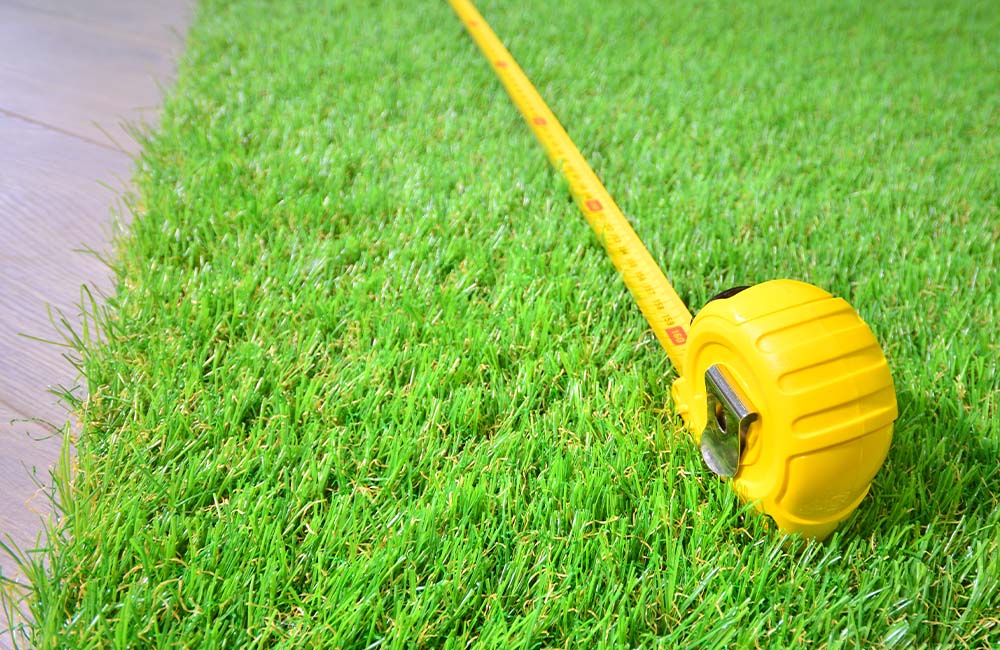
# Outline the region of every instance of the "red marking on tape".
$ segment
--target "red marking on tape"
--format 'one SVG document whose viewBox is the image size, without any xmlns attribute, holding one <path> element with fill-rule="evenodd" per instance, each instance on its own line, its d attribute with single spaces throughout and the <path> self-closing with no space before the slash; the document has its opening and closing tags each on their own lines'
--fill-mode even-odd
<svg viewBox="0 0 1000 650">
<path fill-rule="evenodd" d="M 546 125 L 547 121 L 542 117 L 536 117 L 534 118 L 533 119 L 533 123 L 537 125 Z"/>
<path fill-rule="evenodd" d="M 603 207 L 600 201 L 595 199 L 585 201 L 585 207 L 591 211 L 602 211 Z"/>
<path fill-rule="evenodd" d="M 503 68 L 508 66 L 507 62 L 503 60 L 498 60 L 495 62 L 495 66 Z"/>
<path fill-rule="evenodd" d="M 470 27 L 475 27 L 479 25 L 478 21 L 472 20 L 471 20 L 466 24 Z"/>
<path fill-rule="evenodd" d="M 666 333 L 671 342 L 676 345 L 681 345 L 687 342 L 687 334 L 684 328 L 680 326 L 676 326 L 667 329 Z"/>
</svg>

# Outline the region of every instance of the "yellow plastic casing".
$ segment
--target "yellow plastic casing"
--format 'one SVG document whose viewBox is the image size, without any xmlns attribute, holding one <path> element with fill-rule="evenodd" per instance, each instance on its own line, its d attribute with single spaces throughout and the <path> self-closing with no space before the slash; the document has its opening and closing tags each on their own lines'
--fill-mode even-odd
<svg viewBox="0 0 1000 650">
<path fill-rule="evenodd" d="M 747 289 L 731 297 L 709 302 L 692 322 L 680 373 L 672 388 L 675 405 L 699 445 L 708 419 L 705 373 L 710 366 L 720 363 L 737 383 L 758 415 L 747 431 L 733 485 L 739 496 L 773 518 L 780 530 L 822 540 L 859 506 L 885 459 L 892 437 L 892 425 L 898 414 L 893 382 L 883 352 L 870 329 L 848 303 L 810 284 L 787 279 L 767 282 Z"/>
</svg>

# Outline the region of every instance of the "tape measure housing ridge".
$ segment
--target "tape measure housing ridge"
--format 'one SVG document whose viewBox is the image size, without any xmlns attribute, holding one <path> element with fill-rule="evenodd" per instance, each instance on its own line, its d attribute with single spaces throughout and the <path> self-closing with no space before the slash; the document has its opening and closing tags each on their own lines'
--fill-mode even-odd
<svg viewBox="0 0 1000 650">
<path fill-rule="evenodd" d="M 726 368 L 760 416 L 747 429 L 733 485 L 739 495 L 773 518 L 781 530 L 824 539 L 860 504 L 887 455 L 898 410 L 893 383 L 887 362 L 871 330 L 848 303 L 810 284 L 789 280 L 776 280 L 754 286 L 731 297 L 709 302 L 692 323 L 684 364 L 672 389 L 675 405 L 698 444 L 711 419 L 704 373 L 715 364 Z"/>
</svg>

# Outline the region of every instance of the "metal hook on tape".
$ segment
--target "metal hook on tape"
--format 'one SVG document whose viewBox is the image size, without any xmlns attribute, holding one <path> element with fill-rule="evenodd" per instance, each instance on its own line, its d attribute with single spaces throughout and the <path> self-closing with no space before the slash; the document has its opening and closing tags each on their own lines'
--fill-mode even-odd
<svg viewBox="0 0 1000 650">
<path fill-rule="evenodd" d="M 742 449 L 749 427 L 758 417 L 758 413 L 753 411 L 749 401 L 727 371 L 720 365 L 716 364 L 708 368 L 705 374 L 708 412 L 707 424 L 701 439 L 701 452 L 706 463 L 712 471 L 721 476 L 732 477 L 737 473 Z"/>
</svg>

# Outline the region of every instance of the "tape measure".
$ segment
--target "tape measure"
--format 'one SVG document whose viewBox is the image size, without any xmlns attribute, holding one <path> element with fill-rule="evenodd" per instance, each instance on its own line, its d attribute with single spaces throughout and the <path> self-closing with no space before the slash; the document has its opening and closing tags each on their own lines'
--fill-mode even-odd
<svg viewBox="0 0 1000 650">
<path fill-rule="evenodd" d="M 469 0 L 448 1 L 491 65 L 555 166 L 565 177 L 575 200 L 679 374 L 672 387 L 673 404 L 694 438 L 708 467 L 719 476 L 730 477 L 737 494 L 771 517 L 782 531 L 819 539 L 826 537 L 859 506 L 887 455 L 898 410 L 892 379 L 883 353 L 871 330 L 849 304 L 817 287 L 793 280 L 781 279 L 722 292 L 693 317 L 617 205 L 513 57 Z"/>
</svg>

